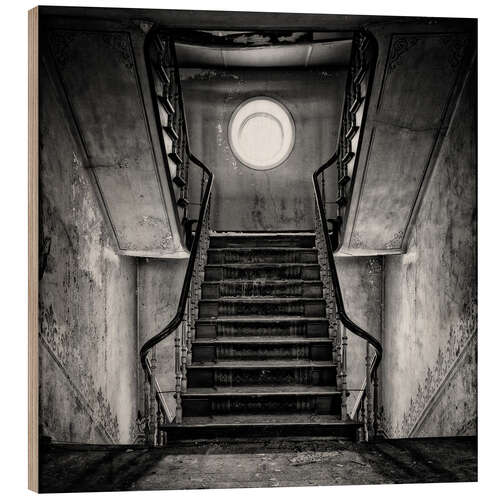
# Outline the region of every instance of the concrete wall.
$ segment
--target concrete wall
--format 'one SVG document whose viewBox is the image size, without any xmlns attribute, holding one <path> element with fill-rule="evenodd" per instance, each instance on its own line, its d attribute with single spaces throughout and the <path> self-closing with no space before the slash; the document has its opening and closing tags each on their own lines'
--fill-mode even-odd
<svg viewBox="0 0 500 500">
<path fill-rule="evenodd" d="M 61 104 L 64 100 L 42 63 L 40 85 L 41 96 L 40 119 L 41 162 L 40 167 L 40 237 L 46 246 L 40 258 L 44 272 L 40 282 L 39 300 L 40 392 L 40 433 L 59 441 L 94 443 L 126 443 L 134 440 L 137 399 L 136 267 L 134 259 L 118 256 L 115 252 L 87 171 L 82 165 L 82 153 L 74 140 Z"/>
<path fill-rule="evenodd" d="M 171 259 L 167 260 L 159 259 L 139 259 L 138 264 L 138 308 L 139 342 L 141 346 L 150 338 L 159 333 L 173 318 L 176 312 L 188 260 Z M 175 333 L 156 346 L 157 368 L 156 375 L 162 391 L 167 392 L 164 396 L 171 415 L 175 415 L 175 401 L 174 397 L 175 385 L 175 354 L 174 345 Z M 138 398 L 143 405 L 142 390 Z"/>
<path fill-rule="evenodd" d="M 385 315 L 383 375 L 383 416 L 385 431 L 390 437 L 461 435 L 476 435 L 477 401 L 476 371 L 477 367 L 477 307 L 476 148 L 475 135 L 476 131 L 475 74 L 467 79 L 413 228 L 407 253 L 403 255 L 386 257 L 385 270 Z"/>
<path fill-rule="evenodd" d="M 313 194 L 311 178 L 312 172 L 329 158 L 334 152 L 337 142 L 339 118 L 343 101 L 346 74 L 345 70 L 234 70 L 228 71 L 183 69 L 182 74 L 184 95 L 192 150 L 215 172 L 214 227 L 218 231 L 233 230 L 247 231 L 272 230 L 311 230 L 313 226 Z M 296 142 L 293 151 L 284 163 L 273 169 L 265 171 L 256 171 L 240 163 L 232 153 L 227 136 L 229 121 L 232 114 L 239 104 L 249 98 L 258 95 L 265 95 L 276 99 L 285 105 L 291 113 L 296 126 Z M 199 200 L 199 181 L 193 180 L 191 184 L 190 200 L 195 203 Z M 336 194 L 336 187 L 332 185 L 329 191 L 332 202 Z"/>
</svg>

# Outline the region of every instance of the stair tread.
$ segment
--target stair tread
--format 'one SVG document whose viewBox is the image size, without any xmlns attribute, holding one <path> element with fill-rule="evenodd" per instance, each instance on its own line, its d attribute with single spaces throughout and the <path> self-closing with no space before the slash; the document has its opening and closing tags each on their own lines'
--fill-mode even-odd
<svg viewBox="0 0 500 500">
<path fill-rule="evenodd" d="M 257 251 L 261 252 L 268 251 L 291 252 L 300 251 L 317 251 L 317 247 L 290 247 L 268 246 L 264 246 L 260 247 L 256 246 L 249 246 L 247 247 L 232 247 L 210 248 L 207 250 L 210 252 L 224 252 L 228 251 L 233 252 L 240 252 Z"/>
<path fill-rule="evenodd" d="M 289 413 L 285 414 L 248 414 L 183 417 L 183 422 L 180 424 L 171 423 L 165 427 L 175 427 L 184 426 L 188 427 L 207 426 L 207 425 L 224 427 L 231 426 L 256 425 L 256 426 L 267 425 L 303 425 L 305 424 L 318 425 L 324 424 L 344 426 L 353 425 L 360 425 L 350 421 L 342 421 L 335 415 L 331 414 L 319 415 L 312 413 Z"/>
<path fill-rule="evenodd" d="M 203 298 L 199 298 L 195 333 L 192 362 L 188 366 L 188 387 L 182 394 L 184 419 L 173 435 L 210 436 L 252 434 L 256 425 L 262 435 L 310 433 L 314 431 L 313 426 L 325 426 L 316 432 L 350 436 L 353 423 L 339 421 L 341 392 L 336 385 L 336 360 L 332 359 L 325 307 L 314 232 L 289 233 L 219 233 L 210 237 L 209 260 L 204 266 L 205 274 L 202 278 Z"/>
<path fill-rule="evenodd" d="M 259 323 L 270 323 L 291 322 L 295 323 L 300 322 L 328 322 L 327 318 L 323 316 L 317 317 L 307 317 L 283 315 L 233 315 L 231 316 L 220 316 L 212 318 L 201 318 L 196 320 L 197 323 L 230 322 L 246 322 L 250 323 L 254 322 Z"/>
<path fill-rule="evenodd" d="M 305 344 L 321 342 L 322 343 L 327 343 L 333 341 L 327 337 L 310 337 L 288 336 L 248 336 L 244 337 L 238 336 L 236 337 L 228 336 L 222 337 L 193 339 L 192 344 L 236 344 L 234 343 L 243 344 L 294 344 L 298 343 Z"/>
<path fill-rule="evenodd" d="M 319 263 L 299 263 L 301 262 L 293 263 L 286 263 L 280 262 L 274 263 L 266 263 L 258 262 L 256 263 L 214 263 L 206 264 L 205 268 L 206 267 L 212 268 L 217 267 L 245 268 L 251 268 L 255 267 L 262 268 L 287 267 L 299 266 L 302 267 L 319 267 Z M 242 281 L 248 281 L 247 279 Z"/>
<path fill-rule="evenodd" d="M 200 299 L 200 302 L 209 302 L 213 303 L 220 302 L 243 302 L 241 303 L 250 302 L 252 303 L 257 302 L 301 302 L 303 301 L 308 302 L 321 301 L 325 302 L 325 299 L 321 297 L 284 297 L 268 296 L 264 295 L 262 296 L 245 296 L 225 297 L 227 296 L 216 298 L 204 298 Z"/>
<path fill-rule="evenodd" d="M 265 368 L 300 367 L 331 367 L 335 366 L 334 361 L 316 361 L 295 359 L 279 360 L 264 360 L 240 360 L 228 361 L 224 360 L 218 361 L 205 361 L 193 362 L 188 368 L 192 369 L 203 368 Z"/>
<path fill-rule="evenodd" d="M 227 387 L 193 388 L 188 388 L 187 391 L 182 393 L 183 397 L 188 396 L 194 397 L 197 396 L 251 396 L 280 395 L 304 395 L 309 396 L 322 394 L 320 395 L 341 394 L 337 387 L 329 386 L 296 385 L 274 386 L 261 386 L 231 386 Z"/>
<path fill-rule="evenodd" d="M 262 284 L 272 284 L 270 285 L 279 284 L 312 284 L 322 284 L 321 280 L 312 280 L 290 279 L 277 279 L 257 278 L 253 280 L 249 279 L 233 279 L 215 280 L 205 280 L 202 284 L 209 284 L 213 285 L 220 284 L 234 284 L 253 283 L 261 285 Z"/>
</svg>

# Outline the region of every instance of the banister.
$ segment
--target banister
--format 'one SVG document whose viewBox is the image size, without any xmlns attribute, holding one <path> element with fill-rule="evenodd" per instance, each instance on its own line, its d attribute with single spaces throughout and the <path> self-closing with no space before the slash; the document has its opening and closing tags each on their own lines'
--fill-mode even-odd
<svg viewBox="0 0 500 500">
<path fill-rule="evenodd" d="M 140 350 L 140 360 L 149 383 L 153 383 L 152 370 L 150 364 L 147 358 L 149 351 L 155 346 L 177 330 L 182 323 L 186 310 L 198 249 L 203 228 L 203 222 L 209 208 L 209 202 L 213 185 L 214 175 L 210 169 L 198 158 L 191 152 L 189 142 L 189 136 L 188 132 L 180 79 L 174 45 L 171 47 L 174 64 L 175 81 L 178 89 L 180 103 L 181 119 L 185 140 L 185 144 L 187 155 L 190 161 L 202 170 L 203 174 L 207 176 L 207 182 L 204 189 L 203 198 L 200 206 L 194 239 L 192 241 L 188 263 L 184 277 L 183 283 L 176 313 L 170 322 L 157 334 L 144 343 Z M 160 401 L 164 411 L 166 411 L 166 404 L 160 393 Z M 154 35 L 159 35 L 155 29 Z M 154 385 L 157 386 L 156 380 Z M 159 394 L 159 390 L 155 391 Z"/>
<path fill-rule="evenodd" d="M 325 164 L 320 167 L 313 173 L 312 177 L 316 200 L 317 205 L 320 217 L 321 224 L 325 238 L 327 250 L 327 255 L 333 286 L 338 318 L 348 330 L 368 342 L 376 350 L 376 357 L 369 374 L 373 378 L 374 373 L 380 363 L 383 351 L 382 346 L 378 340 L 352 321 L 346 312 L 334 257 L 331 242 L 329 235 L 325 211 L 318 181 L 319 174 L 334 163 L 338 157 L 336 152 Z M 338 227 L 334 227 L 333 231 L 338 231 Z"/>
<path fill-rule="evenodd" d="M 339 157 L 342 153 L 345 139 L 351 142 L 353 135 L 349 129 L 346 133 L 343 126 L 345 111 L 348 104 L 349 86 L 354 78 L 352 74 L 356 56 L 354 48 L 351 57 L 350 75 L 348 76 L 341 120 L 341 124 L 335 152 L 329 160 L 322 165 L 313 173 L 312 178 L 315 196 L 320 222 L 318 230 L 322 231 L 325 241 L 325 246 L 336 308 L 336 315 L 347 330 L 366 341 L 375 351 L 375 355 L 367 370 L 360 396 L 355 403 L 351 415 L 356 415 L 366 399 L 370 383 L 374 383 L 374 401 L 376 406 L 377 370 L 382 358 L 383 349 L 381 343 L 374 337 L 354 322 L 346 312 L 341 288 L 336 267 L 333 248 L 326 216 L 324 195 L 321 190 L 318 179 L 321 174 L 324 183 L 324 171 L 339 161 Z M 369 77 L 366 92 L 365 106 L 360 125 L 355 132 L 361 137 L 357 144 L 359 149 L 366 120 L 366 111 L 374 75 L 374 68 L 377 57 L 376 42 L 370 32 L 363 32 L 366 41 L 372 42 L 372 53 L 370 60 L 371 67 L 367 67 Z M 346 183 L 350 181 L 345 170 L 338 171 L 338 177 L 339 188 L 337 202 L 341 211 L 342 202 L 347 201 L 344 196 Z M 340 241 L 340 224 L 333 224 L 332 230 L 336 241 Z M 349 148 L 350 154 L 355 157 L 355 164 L 352 175 L 355 176 L 358 155 Z M 376 422 L 376 407 L 374 421 Z M 341 158 L 342 168 L 344 163 Z M 374 429 L 376 433 L 376 423 Z"/>
<path fill-rule="evenodd" d="M 185 312 L 189 290 L 193 274 L 197 251 L 202 230 L 202 224 L 198 223 L 196 228 L 195 235 L 190 252 L 189 260 L 184 279 L 182 288 L 176 313 L 174 317 L 167 326 L 143 345 L 140 351 L 140 358 L 143 368 L 148 372 L 148 366 L 146 363 L 146 357 L 149 351 L 156 345 L 174 332 L 181 323 Z M 199 221 L 203 220 L 205 216 L 212 188 L 214 175 L 201 161 L 188 151 L 188 154 L 191 161 L 203 169 L 208 175 L 208 181 L 205 190 L 199 216 Z"/>
</svg>

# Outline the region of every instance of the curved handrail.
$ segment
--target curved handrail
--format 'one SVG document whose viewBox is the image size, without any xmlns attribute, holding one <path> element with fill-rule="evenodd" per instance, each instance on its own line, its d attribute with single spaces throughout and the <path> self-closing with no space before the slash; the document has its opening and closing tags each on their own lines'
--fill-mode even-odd
<svg viewBox="0 0 500 500">
<path fill-rule="evenodd" d="M 368 342 L 376 350 L 376 357 L 370 371 L 370 377 L 373 378 L 381 360 L 383 349 L 381 344 L 378 340 L 352 321 L 346 313 L 340 284 L 334 258 L 332 245 L 329 235 L 327 221 L 318 179 L 319 174 L 320 174 L 337 160 L 337 152 L 330 159 L 313 173 L 312 178 L 315 193 L 316 201 L 320 217 L 322 229 L 326 240 L 327 254 L 334 292 L 335 299 L 338 318 L 349 331 Z M 338 231 L 338 227 L 334 227 L 333 231 Z"/>
<path fill-rule="evenodd" d="M 182 322 L 186 308 L 189 290 L 195 265 L 196 256 L 202 229 L 202 224 L 197 224 L 195 235 L 192 245 L 177 309 L 175 316 L 166 327 L 161 330 L 158 334 L 148 340 L 142 347 L 140 351 L 140 358 L 143 368 L 147 371 L 146 357 L 149 351 L 157 344 L 163 340 L 176 330 Z M 189 157 L 191 161 L 201 167 L 208 176 L 208 180 L 200 209 L 199 222 L 204 219 L 207 209 L 213 183 L 214 175 L 200 160 L 195 157 L 192 153 L 188 152 Z"/>
<path fill-rule="evenodd" d="M 190 254 L 176 313 L 172 320 L 157 334 L 144 343 L 140 351 L 140 358 L 141 364 L 150 378 L 151 370 L 147 361 L 147 354 L 152 348 L 171 334 L 179 327 L 183 319 L 185 312 L 198 249 L 203 226 L 202 222 L 207 212 L 214 179 L 214 175 L 208 167 L 191 152 L 190 148 L 188 131 L 185 116 L 184 104 L 180 82 L 180 78 L 175 50 L 173 52 L 175 76 L 178 87 L 182 113 L 182 125 L 186 140 L 186 149 L 189 160 L 202 169 L 207 176 L 207 180 L 196 227 L 195 236 L 190 249 Z"/>
</svg>

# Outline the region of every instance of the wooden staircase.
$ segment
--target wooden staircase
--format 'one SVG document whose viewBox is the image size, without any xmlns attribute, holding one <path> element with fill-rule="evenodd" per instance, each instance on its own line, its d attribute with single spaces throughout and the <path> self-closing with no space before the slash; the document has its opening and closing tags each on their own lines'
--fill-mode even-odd
<svg viewBox="0 0 500 500">
<path fill-rule="evenodd" d="M 280 436 L 317 435 L 355 437 L 358 424 L 341 419 L 341 393 L 337 386 L 337 371 L 332 342 L 328 335 L 328 323 L 314 234 L 289 234 L 271 235 L 239 234 L 211 236 L 192 344 L 192 358 L 187 367 L 187 388 L 182 393 L 182 422 L 160 426 L 160 431 L 167 431 L 167 440 L 257 436 Z"/>
</svg>

